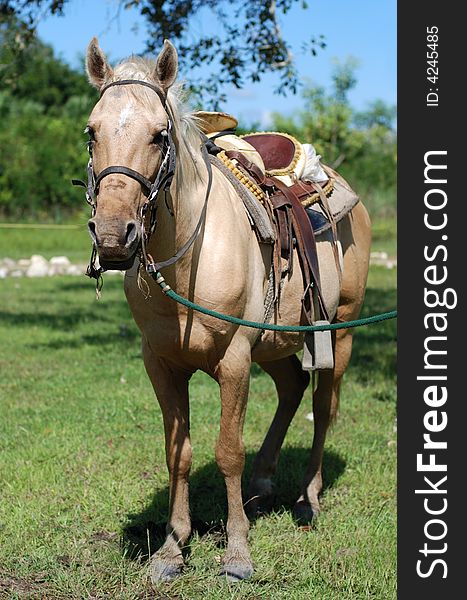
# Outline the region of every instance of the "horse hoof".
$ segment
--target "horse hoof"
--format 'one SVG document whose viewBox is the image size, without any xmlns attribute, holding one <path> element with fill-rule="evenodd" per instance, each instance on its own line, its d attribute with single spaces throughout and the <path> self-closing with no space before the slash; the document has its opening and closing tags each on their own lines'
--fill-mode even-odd
<svg viewBox="0 0 467 600">
<path fill-rule="evenodd" d="M 166 561 L 157 559 L 152 562 L 150 568 L 150 576 L 152 583 L 156 583 L 162 581 L 170 581 L 181 575 L 183 568 L 183 564 L 176 564 L 170 563 Z"/>
<path fill-rule="evenodd" d="M 309 525 L 316 516 L 319 511 L 313 508 L 308 502 L 303 501 L 299 501 L 294 505 L 293 512 L 293 516 L 295 521 L 300 525 Z"/>
<path fill-rule="evenodd" d="M 253 520 L 271 512 L 272 508 L 274 504 L 274 498 L 272 494 L 268 494 L 268 495 L 257 497 L 251 499 L 245 503 L 245 510 L 247 517 L 251 520 Z"/>
<path fill-rule="evenodd" d="M 236 582 L 248 579 L 252 576 L 253 572 L 253 567 L 250 565 L 226 565 L 221 568 L 219 575 L 224 577 L 230 582 Z"/>
<path fill-rule="evenodd" d="M 254 519 L 270 512 L 273 508 L 275 498 L 273 484 L 270 478 L 256 478 L 251 481 L 249 487 L 247 496 L 248 500 L 244 504 L 245 511 L 249 519 Z"/>
</svg>

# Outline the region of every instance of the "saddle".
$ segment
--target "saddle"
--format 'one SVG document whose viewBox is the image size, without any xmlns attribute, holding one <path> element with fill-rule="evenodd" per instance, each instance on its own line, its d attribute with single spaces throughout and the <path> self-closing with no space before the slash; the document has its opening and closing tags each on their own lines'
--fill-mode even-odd
<svg viewBox="0 0 467 600">
<path fill-rule="evenodd" d="M 308 324 L 329 322 L 329 317 L 322 294 L 315 236 L 331 228 L 337 269 L 340 274 L 340 261 L 338 252 L 336 222 L 353 208 L 359 199 L 348 184 L 336 172 L 320 163 L 313 146 L 301 143 L 288 134 L 272 132 L 253 133 L 239 137 L 234 134 L 237 120 L 225 113 L 211 113 L 203 112 L 196 115 L 201 117 L 202 129 L 209 139 L 207 147 L 263 205 L 269 209 L 276 232 L 276 243 L 274 249 L 274 276 L 276 297 L 278 303 L 283 276 L 291 275 L 293 267 L 293 250 L 297 249 L 304 285 L 304 294 L 302 300 L 302 322 Z M 332 368 L 333 362 L 330 331 L 305 335 L 305 349 L 302 367 L 308 369 Z M 284 270 L 282 258 L 287 265 Z"/>
<path fill-rule="evenodd" d="M 279 176 L 288 175 L 293 172 L 299 177 L 302 175 L 305 162 L 304 153 L 301 146 L 297 140 L 288 134 L 271 132 L 265 132 L 261 133 L 253 133 L 242 137 L 242 139 L 251 144 L 261 157 L 265 168 L 268 173 L 273 176 Z"/>
</svg>

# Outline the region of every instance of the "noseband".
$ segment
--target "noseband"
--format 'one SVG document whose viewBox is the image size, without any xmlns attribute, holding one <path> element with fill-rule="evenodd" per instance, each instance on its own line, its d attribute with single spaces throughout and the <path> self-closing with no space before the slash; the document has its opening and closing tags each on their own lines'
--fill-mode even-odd
<svg viewBox="0 0 467 600">
<path fill-rule="evenodd" d="M 156 202 L 159 192 L 168 190 L 174 177 L 176 164 L 176 149 L 172 135 L 172 121 L 168 118 L 167 129 L 162 131 L 163 141 L 162 153 L 163 157 L 156 176 L 153 182 L 137 171 L 125 166 L 113 165 L 105 168 L 96 176 L 93 166 L 91 145 L 87 146 L 90 156 L 87 166 L 87 184 L 81 180 L 73 179 L 71 184 L 81 186 L 86 189 L 86 200 L 92 209 L 92 218 L 95 214 L 97 209 L 97 198 L 101 181 L 110 174 L 121 174 L 136 180 L 141 186 L 142 192 L 147 198 L 140 211 L 141 239 L 141 260 L 149 273 L 153 273 L 174 263 L 183 256 L 195 240 L 199 233 L 206 217 L 207 203 L 212 183 L 212 170 L 204 142 L 201 146 L 208 172 L 208 183 L 204 205 L 197 225 L 193 234 L 185 245 L 172 257 L 164 261 L 155 263 L 150 254 L 147 253 L 146 248 L 150 236 L 154 231 L 157 223 L 156 216 Z M 140 85 L 150 88 L 158 95 L 164 108 L 166 107 L 166 96 L 161 89 L 145 81 L 132 79 L 112 82 L 103 87 L 100 92 L 100 98 L 109 87 L 124 85 Z M 97 268 L 94 263 L 97 256 L 97 250 L 94 244 L 89 265 L 87 271 L 87 275 L 98 280 L 106 269 L 102 267 Z M 145 218 L 148 214 L 149 230 L 145 232 Z"/>
</svg>

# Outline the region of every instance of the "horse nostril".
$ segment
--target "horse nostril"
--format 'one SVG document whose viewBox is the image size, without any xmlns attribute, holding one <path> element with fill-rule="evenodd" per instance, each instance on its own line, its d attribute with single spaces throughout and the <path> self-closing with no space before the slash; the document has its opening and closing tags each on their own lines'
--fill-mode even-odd
<svg viewBox="0 0 467 600">
<path fill-rule="evenodd" d="M 89 220 L 88 223 L 88 229 L 91 237 L 95 245 L 97 245 L 97 234 L 96 225 L 94 221 L 93 220 Z"/>
<path fill-rule="evenodd" d="M 133 244 L 137 237 L 138 233 L 138 229 L 136 221 L 129 221 L 126 230 L 125 247 L 129 247 Z"/>
</svg>

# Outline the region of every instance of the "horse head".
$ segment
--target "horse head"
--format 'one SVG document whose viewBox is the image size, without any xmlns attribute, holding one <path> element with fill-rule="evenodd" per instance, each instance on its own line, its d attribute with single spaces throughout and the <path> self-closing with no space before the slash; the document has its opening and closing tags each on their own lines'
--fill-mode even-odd
<svg viewBox="0 0 467 600">
<path fill-rule="evenodd" d="M 160 179 L 159 175 L 167 146 L 167 139 L 170 123 L 165 107 L 168 90 L 175 81 L 178 64 L 177 54 L 173 45 L 166 40 L 156 62 L 134 57 L 112 69 L 94 37 L 88 46 L 86 58 L 86 68 L 91 84 L 100 91 L 100 98 L 90 114 L 86 130 L 89 135 L 89 146 L 91 157 L 90 168 L 92 183 L 93 215 L 88 224 L 89 232 L 99 255 L 100 264 L 105 268 L 124 270 L 130 268 L 140 245 L 145 210 L 149 199 L 155 195 L 154 182 Z"/>
</svg>

